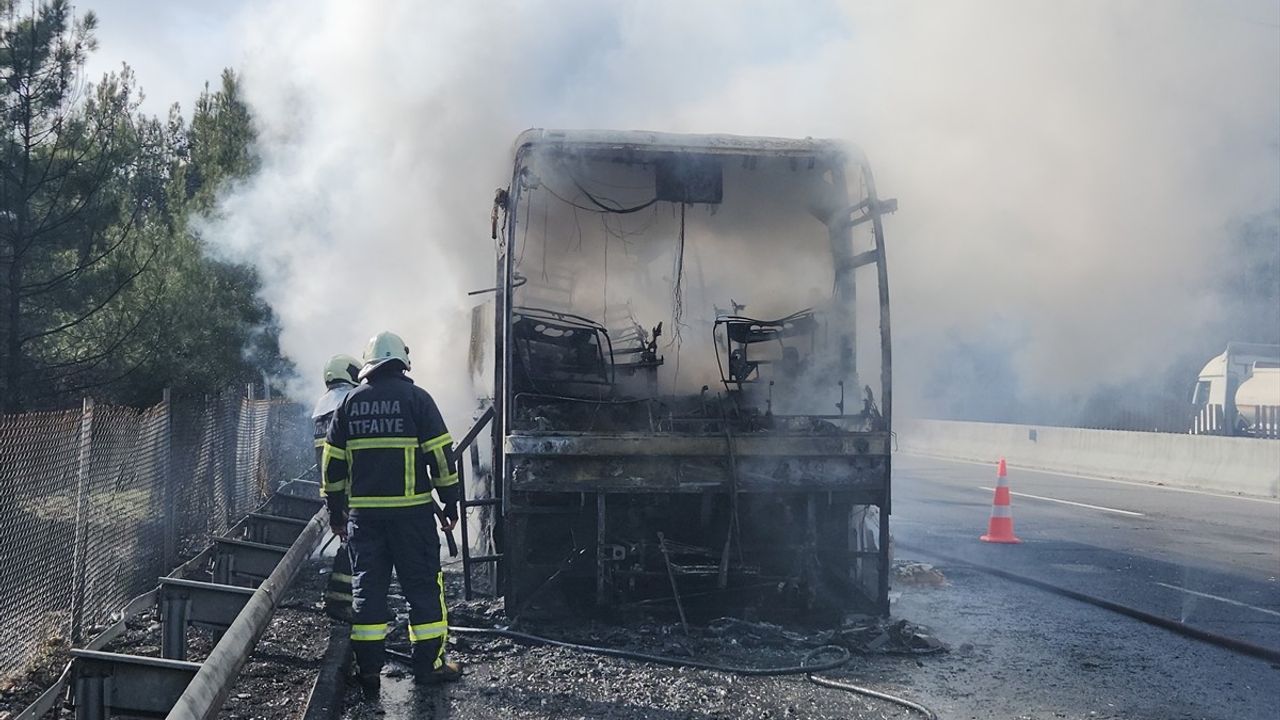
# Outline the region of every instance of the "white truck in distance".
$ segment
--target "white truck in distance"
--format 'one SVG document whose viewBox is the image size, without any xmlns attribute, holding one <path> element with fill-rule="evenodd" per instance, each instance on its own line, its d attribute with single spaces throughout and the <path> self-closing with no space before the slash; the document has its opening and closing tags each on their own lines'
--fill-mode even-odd
<svg viewBox="0 0 1280 720">
<path fill-rule="evenodd" d="M 1266 437 L 1280 437 L 1280 428 L 1277 424 L 1280 413 L 1280 345 L 1231 342 L 1223 353 L 1211 359 L 1200 372 L 1192 399 L 1196 413 L 1192 433 Z"/>
</svg>

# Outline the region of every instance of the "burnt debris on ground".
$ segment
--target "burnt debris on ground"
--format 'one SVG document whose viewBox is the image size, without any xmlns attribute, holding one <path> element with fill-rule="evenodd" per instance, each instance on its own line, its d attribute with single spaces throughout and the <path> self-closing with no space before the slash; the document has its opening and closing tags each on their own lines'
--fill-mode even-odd
<svg viewBox="0 0 1280 720">
<path fill-rule="evenodd" d="M 64 639 L 58 635 L 47 639 L 45 652 L 19 677 L 9 678 L 0 683 L 0 720 L 8 720 L 19 713 L 38 698 L 45 690 L 56 682 L 71 658 Z"/>
<path fill-rule="evenodd" d="M 947 584 L 946 576 L 933 565 L 922 562 L 898 559 L 893 562 L 892 569 L 894 585 L 899 586 L 905 585 L 912 586 L 941 587 Z"/>
<path fill-rule="evenodd" d="M 408 666 L 392 660 L 384 672 L 382 708 L 363 704 L 354 685 L 348 688 L 345 717 L 360 720 L 367 718 L 447 717 L 462 720 L 486 718 L 660 718 L 908 718 L 912 714 L 891 704 L 813 685 L 802 674 L 774 677 L 746 677 L 727 672 L 671 667 L 488 636 L 456 633 L 450 636 L 449 654 L 466 666 L 467 674 L 460 683 L 441 688 L 414 686 Z M 911 695 L 899 685 L 907 668 L 916 669 L 919 655 L 942 652 L 946 647 L 925 628 L 899 620 L 852 616 L 840 628 L 816 629 L 724 618 L 685 630 L 675 617 L 637 615 L 610 622 L 589 619 L 521 621 L 511 629 L 563 641 L 737 667 L 780 667 L 800 665 L 808 653 L 827 644 L 845 646 L 855 658 L 845 668 L 821 674 L 851 683 L 872 682 L 883 690 Z M 503 627 L 507 621 L 501 598 L 450 602 L 450 625 L 470 627 Z M 388 638 L 390 647 L 408 650 L 401 622 Z M 449 597 L 458 597 L 460 577 L 445 570 Z M 403 616 L 402 602 L 397 596 L 392 603 Z"/>
<path fill-rule="evenodd" d="M 303 567 L 274 615 L 270 624 L 243 668 L 219 716 L 224 719 L 295 720 L 303 716 L 308 696 L 324 655 L 330 624 L 320 607 L 326 576 L 320 573 L 325 563 L 313 562 Z M 162 626 L 155 609 L 127 620 L 124 632 L 104 647 L 105 651 L 144 657 L 161 657 Z M 57 679 L 67 659 L 52 657 L 32 673 L 26 686 L 0 690 L 0 717 L 14 717 Z M 211 652 L 219 637 L 211 631 L 192 626 L 187 628 L 187 660 L 202 663 Z M 45 717 L 69 720 L 75 717 L 74 708 L 65 701 Z"/>
<path fill-rule="evenodd" d="M 71 659 L 70 644 L 66 635 L 55 634 L 45 638 L 45 651 L 21 675 L 0 679 L 0 720 L 7 720 L 16 716 L 39 698 L 46 690 L 57 682 Z M 128 619 L 125 633 L 104 649 L 112 651 L 128 642 L 138 642 L 153 622 L 152 615 L 148 614 Z M 190 547 L 190 538 L 185 538 L 178 558 L 184 562 L 195 556 L 199 550 Z M 85 631 L 86 637 L 94 638 L 108 628 L 107 624 L 86 626 Z M 189 639 L 195 649 L 201 642 L 198 631 L 192 630 Z M 206 571 L 203 575 L 192 579 L 209 580 L 211 576 Z M 154 653 L 135 653 L 159 656 L 158 643 Z M 196 654 L 202 659 L 204 654 Z"/>
<path fill-rule="evenodd" d="M 308 699 L 326 651 L 331 621 L 324 613 L 322 598 L 328 577 L 324 571 L 331 562 L 314 561 L 303 566 L 239 675 L 219 716 L 225 720 L 295 720 L 304 716 Z"/>
</svg>

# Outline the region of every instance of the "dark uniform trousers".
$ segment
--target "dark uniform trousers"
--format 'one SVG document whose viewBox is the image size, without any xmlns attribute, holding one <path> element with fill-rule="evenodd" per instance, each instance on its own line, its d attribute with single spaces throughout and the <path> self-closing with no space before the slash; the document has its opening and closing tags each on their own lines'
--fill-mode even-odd
<svg viewBox="0 0 1280 720">
<path fill-rule="evenodd" d="M 410 607 L 408 633 L 413 646 L 413 665 L 416 673 L 429 672 L 442 664 L 447 626 L 447 615 L 439 554 L 439 541 L 431 505 L 401 508 L 355 509 L 349 519 L 349 543 L 354 561 L 352 645 L 360 673 L 366 675 L 377 673 L 385 661 L 385 639 L 392 614 L 385 603 L 393 568 Z"/>
</svg>

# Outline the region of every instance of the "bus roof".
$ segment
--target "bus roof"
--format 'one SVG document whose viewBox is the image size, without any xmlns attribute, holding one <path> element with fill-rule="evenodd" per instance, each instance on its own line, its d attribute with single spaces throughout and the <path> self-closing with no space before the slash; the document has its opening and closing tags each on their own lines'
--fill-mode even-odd
<svg viewBox="0 0 1280 720">
<path fill-rule="evenodd" d="M 533 128 L 525 131 L 518 136 L 515 145 L 517 153 L 524 147 L 554 147 L 601 151 L 637 152 L 643 153 L 686 152 L 713 154 L 788 157 L 823 157 L 831 159 L 842 159 L 861 154 L 855 147 L 837 140 L 808 138 L 799 139 L 721 134 L 683 134 L 643 131 L 592 130 L 566 130 Z"/>
</svg>

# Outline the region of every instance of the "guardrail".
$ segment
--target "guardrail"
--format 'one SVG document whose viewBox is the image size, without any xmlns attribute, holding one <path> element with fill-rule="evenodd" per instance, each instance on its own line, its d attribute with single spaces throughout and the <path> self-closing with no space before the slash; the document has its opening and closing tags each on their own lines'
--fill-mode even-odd
<svg viewBox="0 0 1280 720">
<path fill-rule="evenodd" d="M 54 708 L 70 686 L 77 720 L 102 720 L 116 713 L 205 720 L 217 715 L 237 676 L 301 565 L 318 545 L 327 525 L 327 512 L 321 500 L 279 492 L 191 560 L 159 579 L 159 586 L 128 603 L 113 624 L 81 648 L 71 650 L 72 658 L 57 681 L 13 720 L 37 720 Z M 103 650 L 124 632 L 128 619 L 160 606 L 163 658 L 144 657 Z M 206 661 L 197 664 L 186 660 L 186 626 L 195 624 L 222 633 Z M 210 563 L 219 582 L 193 581 L 184 577 Z M 263 567 L 264 557 L 275 558 L 270 568 Z"/>
<path fill-rule="evenodd" d="M 269 576 L 256 590 L 191 680 L 167 717 L 171 720 L 207 720 L 217 715 L 228 695 L 240 670 L 268 625 L 277 606 L 302 564 L 318 544 L 326 529 L 327 511 L 322 508 L 316 512 Z"/>
</svg>

